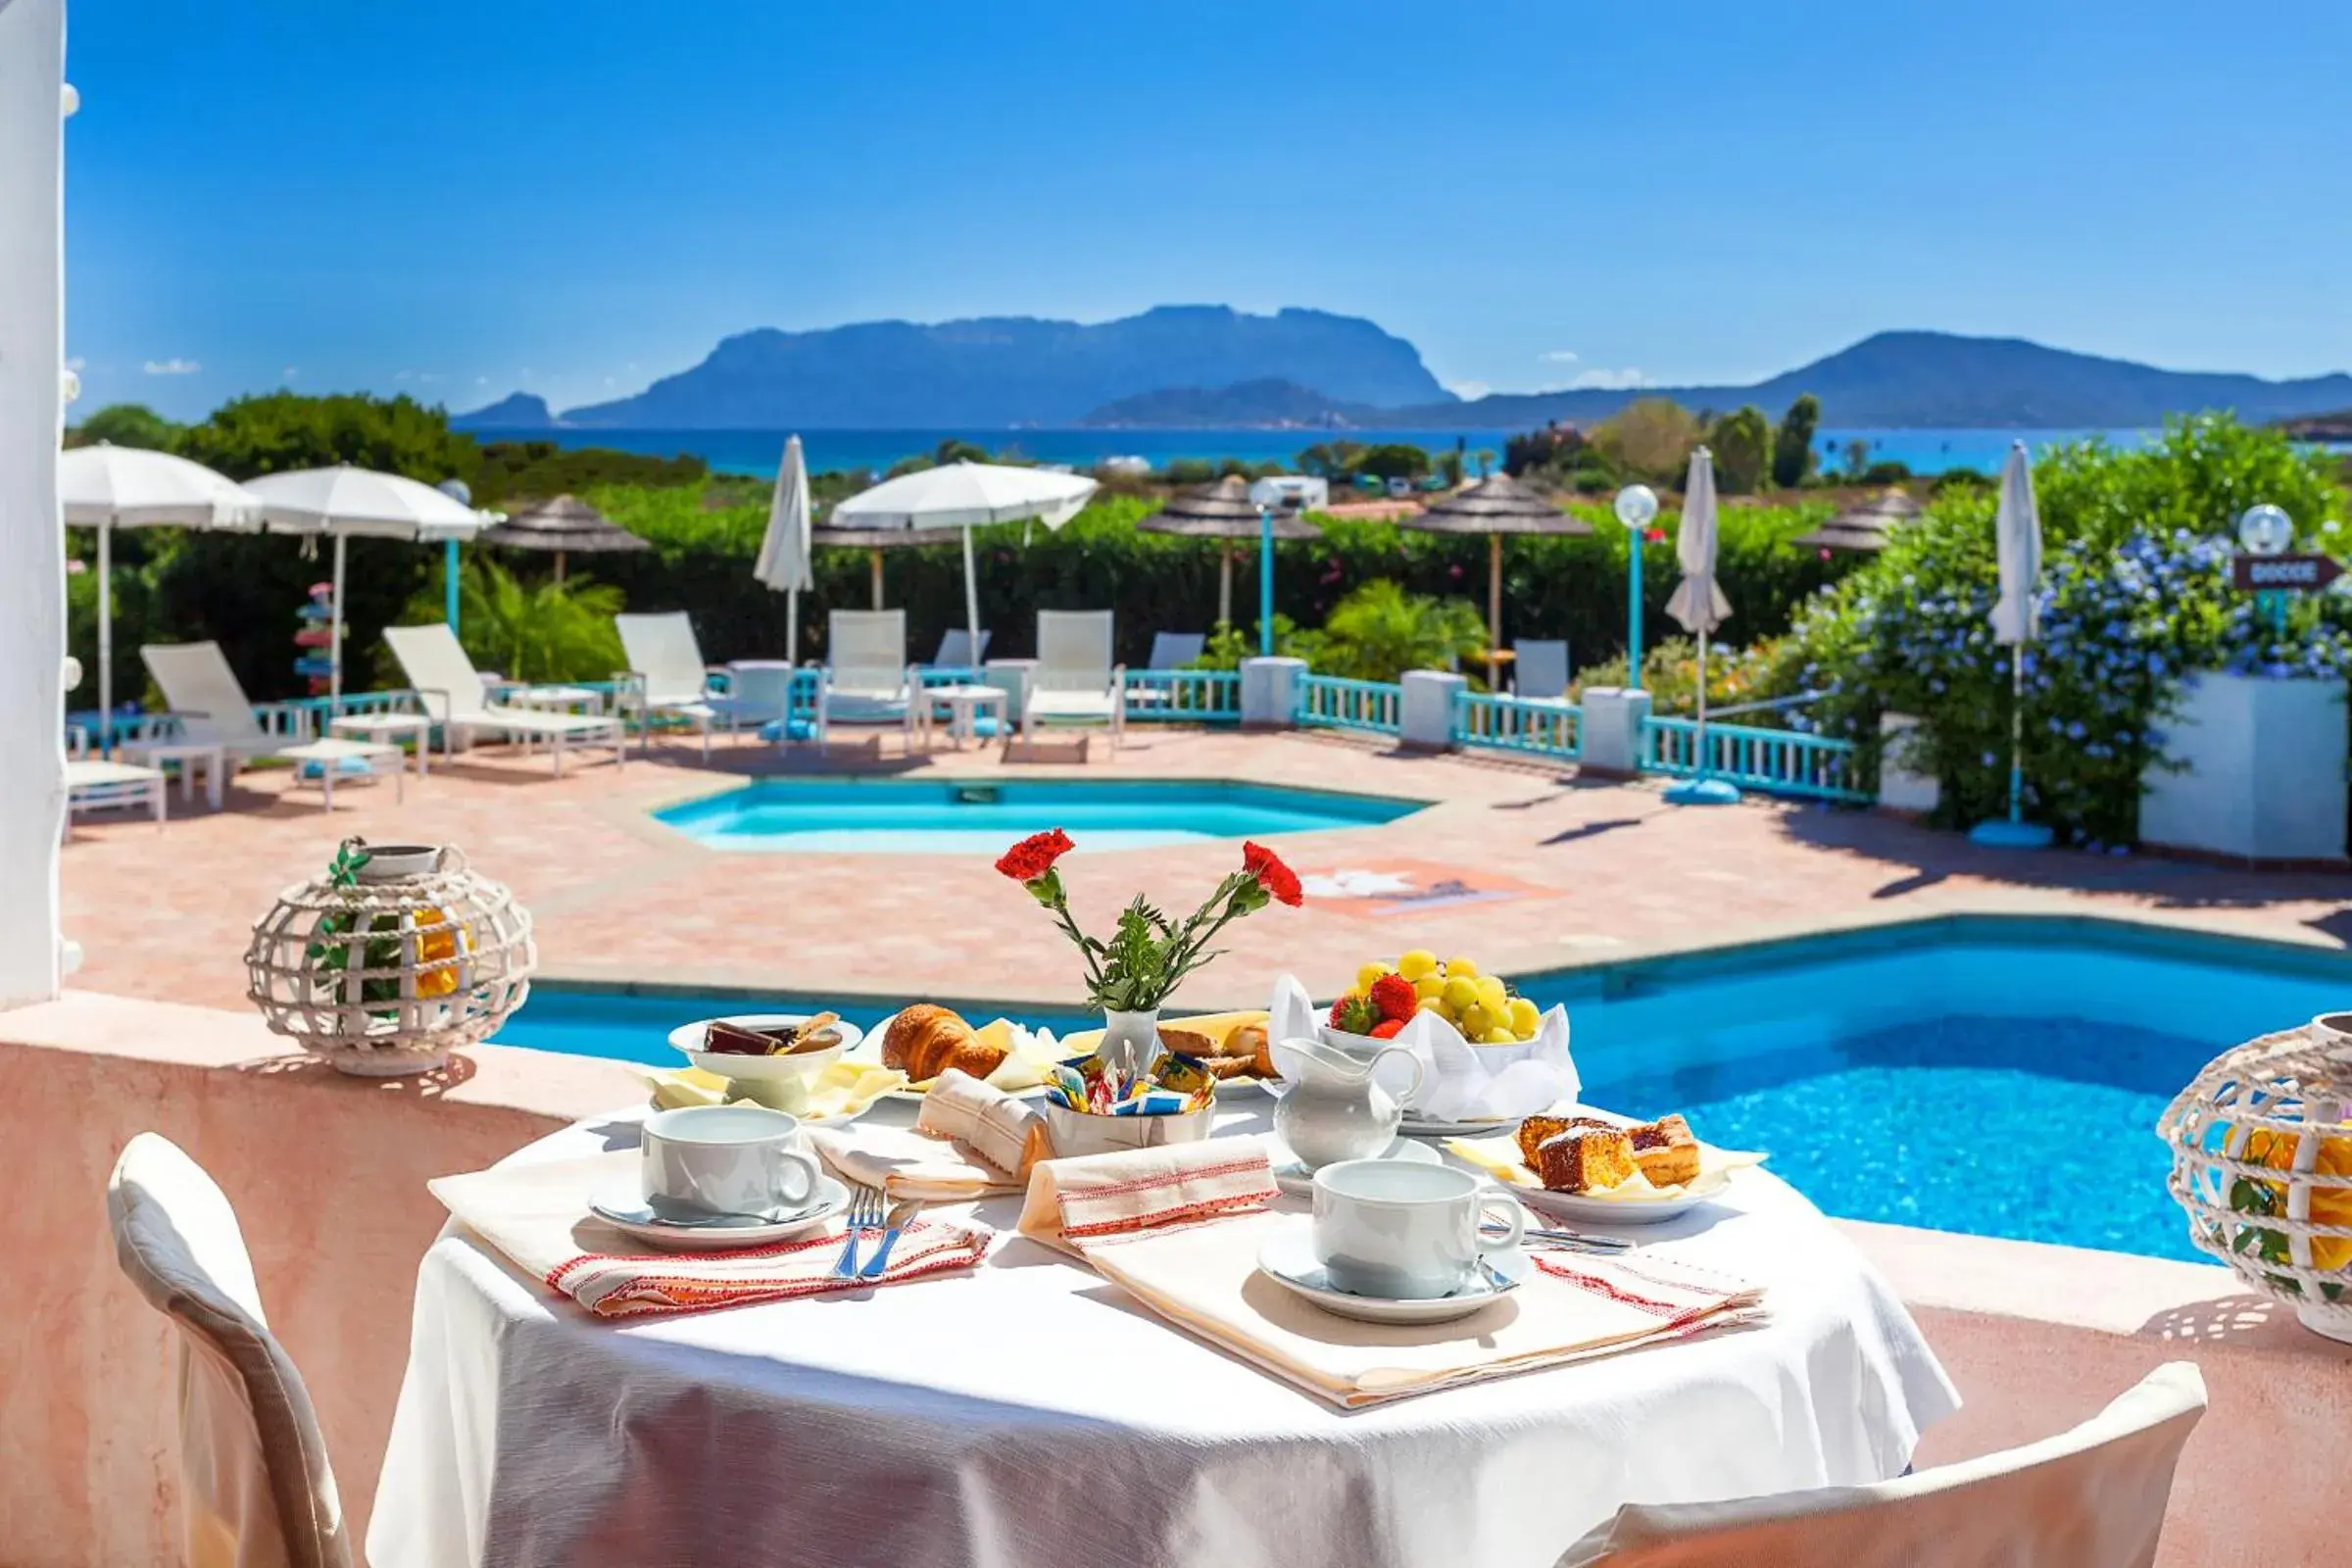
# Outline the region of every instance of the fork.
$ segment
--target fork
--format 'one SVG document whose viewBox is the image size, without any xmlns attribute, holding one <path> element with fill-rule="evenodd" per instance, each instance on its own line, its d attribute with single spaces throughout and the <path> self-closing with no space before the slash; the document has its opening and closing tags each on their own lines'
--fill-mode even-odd
<svg viewBox="0 0 2352 1568">
<path fill-rule="evenodd" d="M 891 1250 L 906 1223 L 919 1213 L 921 1204 L 906 1200 L 896 1203 L 890 1207 L 879 1247 L 858 1272 L 859 1279 L 870 1281 L 880 1279 L 886 1271 Z"/>
<path fill-rule="evenodd" d="M 879 1188 L 856 1183 L 846 1213 L 845 1247 L 832 1271 L 833 1277 L 845 1280 L 855 1279 L 858 1275 L 857 1253 L 859 1241 L 869 1232 L 880 1229 L 884 1216 L 883 1194 Z"/>
</svg>

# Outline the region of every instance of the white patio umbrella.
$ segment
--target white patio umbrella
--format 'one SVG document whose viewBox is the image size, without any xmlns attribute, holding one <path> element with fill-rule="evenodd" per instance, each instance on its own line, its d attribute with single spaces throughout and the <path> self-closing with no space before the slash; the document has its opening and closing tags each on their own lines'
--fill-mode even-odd
<svg viewBox="0 0 2352 1568">
<path fill-rule="evenodd" d="M 357 535 L 419 541 L 470 540 L 488 521 L 484 514 L 432 487 L 408 478 L 346 466 L 265 475 L 246 487 L 261 501 L 266 524 L 271 531 L 301 534 L 329 533 L 334 539 L 330 631 L 330 701 L 339 700 L 343 660 L 342 631 L 347 538 Z"/>
<path fill-rule="evenodd" d="M 1081 475 L 1016 466 L 960 462 L 915 472 L 877 485 L 837 505 L 830 519 L 833 527 L 865 529 L 954 527 L 962 529 L 968 644 L 975 651 L 981 646 L 972 528 L 980 524 L 1033 518 L 1055 530 L 1082 510 L 1097 488 L 1096 480 Z"/>
<path fill-rule="evenodd" d="M 788 438 L 772 497 L 768 523 L 755 566 L 756 580 L 788 595 L 786 660 L 798 662 L 799 593 L 813 586 L 810 557 L 810 511 L 808 483 L 801 439 L 796 433 Z"/>
<path fill-rule="evenodd" d="M 112 724 L 112 645 L 111 536 L 114 529 L 165 525 L 248 531 L 260 526 L 263 510 L 259 499 L 229 479 L 201 465 L 167 453 L 100 443 L 61 453 L 57 475 L 66 524 L 96 529 L 100 747 L 111 754 Z"/>
<path fill-rule="evenodd" d="M 1739 801 L 1739 791 L 1727 781 L 1709 778 L 1706 707 L 1709 634 L 1733 610 L 1716 580 L 1718 518 L 1711 452 L 1701 445 L 1690 454 L 1677 542 L 1677 560 L 1685 574 L 1666 607 L 1668 612 L 1698 637 L 1695 750 L 1696 778 L 1669 789 L 1666 798 L 1678 804 L 1730 804 Z"/>
<path fill-rule="evenodd" d="M 1996 642 L 2011 649 L 2012 682 L 2012 748 L 2007 817 L 1980 823 L 1971 832 L 1972 841 L 1995 848 L 2043 848 L 2053 837 L 2046 826 L 2025 823 L 2022 814 L 2022 761 L 2023 646 L 2038 640 L 2038 612 L 2042 552 L 2039 520 L 2026 443 L 2015 440 L 2003 466 L 1995 523 L 1999 589 L 1989 616 Z"/>
</svg>

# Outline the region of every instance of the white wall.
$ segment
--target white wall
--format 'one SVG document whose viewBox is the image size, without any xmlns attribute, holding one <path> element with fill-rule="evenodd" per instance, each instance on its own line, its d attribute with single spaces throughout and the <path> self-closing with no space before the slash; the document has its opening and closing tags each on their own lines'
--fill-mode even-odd
<svg viewBox="0 0 2352 1568">
<path fill-rule="evenodd" d="M 56 467 L 62 428 L 62 190 L 63 0 L 0 0 L 0 1007 L 50 999 L 59 987 L 58 841 L 64 806 L 63 699 L 64 548 Z"/>
<path fill-rule="evenodd" d="M 2343 858 L 2346 849 L 2347 687 L 2338 681 L 2259 678 L 2214 673 L 2191 678 L 2182 688 L 2179 710 L 2160 726 L 2166 731 L 2165 757 L 2187 765 L 2183 772 L 2151 767 L 2143 778 L 2139 836 L 2151 845 L 2255 859 L 2328 860 Z"/>
</svg>

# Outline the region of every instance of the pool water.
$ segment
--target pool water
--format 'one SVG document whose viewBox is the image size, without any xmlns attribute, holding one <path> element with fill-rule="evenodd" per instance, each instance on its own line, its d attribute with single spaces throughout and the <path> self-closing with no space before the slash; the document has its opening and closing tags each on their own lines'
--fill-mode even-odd
<svg viewBox="0 0 2352 1568">
<path fill-rule="evenodd" d="M 2164 1190 L 2169 1158 L 2153 1128 L 2169 1099 L 2222 1049 L 2352 1002 L 2352 959 L 2337 952 L 2082 920 L 1965 916 L 1523 977 L 1519 987 L 1542 1004 L 1566 1004 L 1588 1102 L 1650 1116 L 1679 1109 L 1710 1143 L 1768 1152 L 1772 1168 L 1832 1215 L 2193 1260 L 2182 1217 Z M 540 987 L 498 1038 L 501 1043 L 676 1065 L 662 1038 L 674 1024 L 760 1004 L 814 1006 L 813 1000 L 642 996 Z M 1082 1011 L 1012 1008 L 1021 1020 L 1065 1032 L 1093 1022 Z M 839 1006 L 860 1024 L 880 1020 L 890 1004 Z M 950 1004 L 977 1018 L 1004 1009 L 966 1002 Z M 1227 990 L 1200 1003 L 1247 1000 Z"/>
<path fill-rule="evenodd" d="M 820 781 L 767 780 L 657 811 L 656 818 L 713 850 L 887 854 L 998 854 L 1025 835 L 1060 826 L 1086 851 L 1140 849 L 1210 839 L 1232 839 L 1382 824 L 1420 809 L 1425 802 L 1225 781 L 1029 781 L 977 783 L 928 780 Z"/>
</svg>

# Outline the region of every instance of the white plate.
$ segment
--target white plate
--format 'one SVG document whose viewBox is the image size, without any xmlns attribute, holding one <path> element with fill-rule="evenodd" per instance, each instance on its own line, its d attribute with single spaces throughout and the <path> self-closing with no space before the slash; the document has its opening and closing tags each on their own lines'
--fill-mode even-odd
<svg viewBox="0 0 2352 1568">
<path fill-rule="evenodd" d="M 1642 1200 L 1609 1200 L 1553 1191 L 1530 1185 L 1511 1184 L 1502 1188 L 1530 1207 L 1557 1218 L 1601 1226 L 1639 1226 L 1662 1222 L 1680 1215 L 1720 1196 L 1730 1183 L 1733 1172 L 1718 1172 L 1711 1183 L 1702 1175 L 1700 1181 L 1670 1196 Z"/>
<path fill-rule="evenodd" d="M 1410 1138 L 1482 1137 L 1513 1131 L 1522 1118 L 1513 1117 L 1451 1121 L 1436 1120 L 1422 1117 L 1409 1108 L 1405 1111 L 1399 1126 L 1399 1135 Z"/>
<path fill-rule="evenodd" d="M 667 1043 L 687 1056 L 695 1066 L 733 1081 L 749 1083 L 818 1075 L 861 1043 L 862 1033 L 856 1025 L 840 1020 L 831 1026 L 843 1037 L 838 1045 L 814 1052 L 760 1056 L 711 1052 L 701 1049 L 709 1023 L 723 1022 L 754 1030 L 805 1024 L 810 1014 L 771 1013 L 741 1014 L 699 1020 L 671 1030 Z"/>
<path fill-rule="evenodd" d="M 788 1218 L 770 1221 L 749 1216 L 719 1216 L 685 1224 L 662 1218 L 647 1206 L 636 1179 L 619 1182 L 592 1199 L 588 1207 L 599 1219 L 629 1236 L 665 1249 L 681 1250 L 716 1250 L 749 1248 L 791 1239 L 818 1230 L 849 1204 L 849 1189 L 831 1177 L 820 1177 L 813 1191 L 813 1205 Z"/>
<path fill-rule="evenodd" d="M 1312 1173 L 1286 1148 L 1277 1148 L 1282 1156 L 1273 1165 L 1272 1174 L 1277 1186 L 1285 1193 L 1300 1197 L 1312 1197 Z M 1438 1164 L 1444 1162 L 1441 1153 L 1429 1145 L 1414 1142 L 1399 1135 L 1382 1153 L 1372 1157 L 1411 1163 Z"/>
<path fill-rule="evenodd" d="M 1437 1324 L 1467 1317 L 1487 1308 L 1530 1277 L 1534 1267 L 1526 1254 L 1515 1250 L 1485 1254 L 1488 1262 L 1508 1284 L 1498 1287 L 1479 1272 L 1460 1292 L 1444 1298 L 1403 1299 L 1358 1296 L 1333 1289 L 1322 1265 L 1313 1256 L 1310 1224 L 1304 1221 L 1268 1240 L 1260 1250 L 1258 1269 L 1285 1289 L 1324 1310 L 1358 1321 L 1396 1325 Z"/>
</svg>

